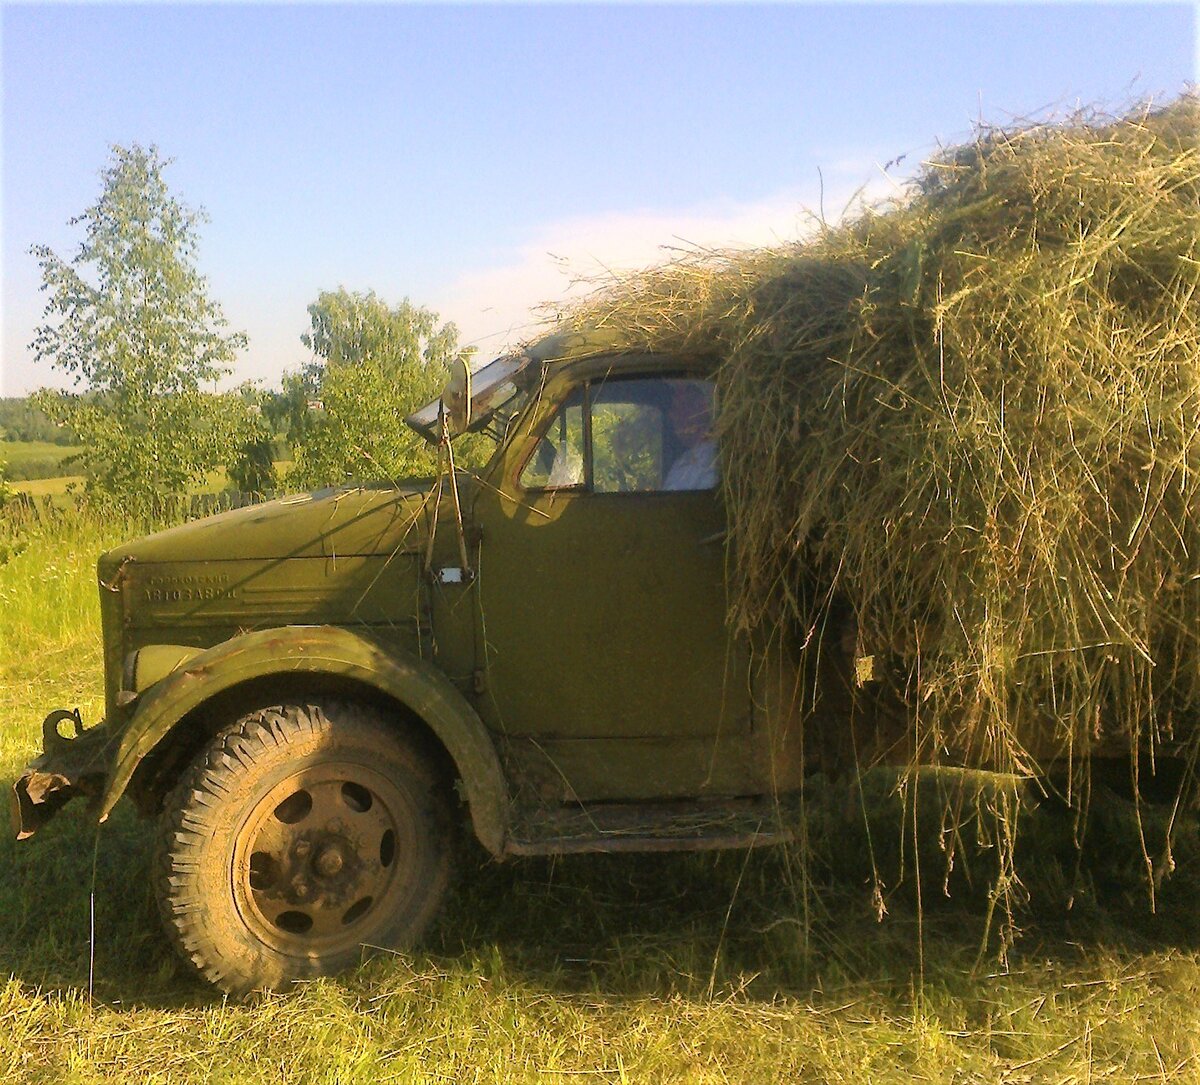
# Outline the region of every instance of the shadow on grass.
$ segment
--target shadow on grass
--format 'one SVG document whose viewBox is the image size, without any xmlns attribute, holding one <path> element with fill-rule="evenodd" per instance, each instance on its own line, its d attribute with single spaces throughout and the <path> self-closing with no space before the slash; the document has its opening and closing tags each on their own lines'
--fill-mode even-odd
<svg viewBox="0 0 1200 1085">
<path fill-rule="evenodd" d="M 33 839 L 17 843 L 7 831 L 0 841 L 0 867 L 5 873 L 0 883 L 0 969 L 31 986 L 47 991 L 71 989 L 86 991 L 93 971 L 95 996 L 108 1001 L 129 998 L 133 992 L 162 988 L 163 980 L 176 972 L 171 952 L 162 935 L 153 896 L 151 873 L 153 841 L 149 825 L 138 821 L 132 810 L 122 803 L 108 823 L 99 828 L 80 802 L 72 803 Z M 6 779 L 0 784 L 7 792 L 12 782 Z"/>
<path fill-rule="evenodd" d="M 465 856 L 460 884 L 411 965 L 416 969 L 492 971 L 488 962 L 502 961 L 506 979 L 552 994 L 590 992 L 609 1000 L 674 995 L 701 1000 L 737 991 L 750 998 L 813 997 L 851 985 L 867 986 L 885 997 L 907 998 L 917 982 L 970 994 L 974 970 L 986 973 L 998 967 L 1002 919 L 987 914 L 996 850 L 977 840 L 961 843 L 948 882 L 939 821 L 920 825 L 921 909 L 902 807 L 885 792 L 869 796 L 869 817 L 824 799 L 814 804 L 809 864 L 796 847 L 721 853 L 571 857 L 492 862 L 476 850 Z M 220 996 L 193 978 L 169 948 L 154 905 L 151 872 L 154 833 L 123 804 L 99 835 L 82 808 L 71 807 L 29 843 L 0 840 L 0 969 L 46 994 L 88 991 L 91 950 L 91 890 L 95 895 L 94 994 L 109 1005 L 167 1008 L 220 1002 Z M 1076 965 L 1098 950 L 1119 960 L 1167 950 L 1200 951 L 1200 836 L 1192 816 L 1176 835 L 1176 872 L 1162 883 L 1151 913 L 1133 805 L 1110 795 L 1097 799 L 1082 852 L 1075 847 L 1070 817 L 1045 805 L 1022 820 L 1020 869 L 1028 898 L 1015 919 L 1020 932 L 1009 957 Z M 1164 815 L 1143 813 L 1143 829 L 1153 850 L 1165 827 Z"/>
<path fill-rule="evenodd" d="M 655 856 L 584 856 L 484 865 L 471 871 L 438 928 L 436 946 L 446 956 L 502 954 L 508 969 L 553 990 L 619 993 L 631 996 L 709 997 L 737 990 L 768 1001 L 780 995 L 802 997 L 862 983 L 884 995 L 908 996 L 920 981 L 966 991 L 979 976 L 1001 969 L 1002 916 L 989 914 L 987 884 L 968 886 L 960 875 L 950 877 L 950 896 L 944 895 L 944 861 L 926 856 L 922 906 L 919 910 L 911 861 L 905 876 L 884 861 L 878 867 L 883 884 L 883 916 L 870 865 L 861 854 L 841 853 L 833 867 L 818 859 L 806 892 L 799 856 L 782 848 L 749 853 Z M 1076 868 L 1074 853 L 1047 854 L 1025 865 L 1028 899 L 1015 917 L 1016 937 L 1006 962 L 1017 969 L 1025 958 L 1075 965 L 1096 951 L 1131 959 L 1153 952 L 1200 950 L 1200 869 L 1182 867 L 1162 888 L 1151 914 L 1141 872 L 1130 862 L 1115 870 L 1108 849 Z"/>
</svg>

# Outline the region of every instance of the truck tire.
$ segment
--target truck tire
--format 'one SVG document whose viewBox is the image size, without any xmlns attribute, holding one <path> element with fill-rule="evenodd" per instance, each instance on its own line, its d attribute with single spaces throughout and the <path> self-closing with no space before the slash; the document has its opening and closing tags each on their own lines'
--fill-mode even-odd
<svg viewBox="0 0 1200 1085">
<path fill-rule="evenodd" d="M 367 951 L 407 946 L 422 933 L 439 908 L 451 876 L 450 794 L 422 752 L 371 708 L 351 703 L 284 705 L 252 712 L 216 735 L 185 772 L 166 802 L 161 821 L 156 879 L 160 912 L 177 950 L 204 978 L 230 994 L 285 987 L 295 980 L 338 972 L 358 963 Z"/>
</svg>

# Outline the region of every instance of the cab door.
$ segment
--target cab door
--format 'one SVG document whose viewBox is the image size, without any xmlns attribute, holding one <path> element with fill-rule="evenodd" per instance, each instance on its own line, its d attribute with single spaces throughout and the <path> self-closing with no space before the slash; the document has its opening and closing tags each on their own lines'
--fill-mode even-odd
<svg viewBox="0 0 1200 1085">
<path fill-rule="evenodd" d="M 608 373 L 594 370 L 590 376 L 549 383 L 542 401 L 475 500 L 481 539 L 477 586 L 485 693 L 479 707 L 498 735 L 517 774 L 548 799 L 646 799 L 747 793 L 757 789 L 748 735 L 752 727 L 748 648 L 725 625 L 727 603 L 723 508 L 716 485 L 717 459 L 711 424 L 712 388 L 708 379 L 683 372 Z"/>
</svg>

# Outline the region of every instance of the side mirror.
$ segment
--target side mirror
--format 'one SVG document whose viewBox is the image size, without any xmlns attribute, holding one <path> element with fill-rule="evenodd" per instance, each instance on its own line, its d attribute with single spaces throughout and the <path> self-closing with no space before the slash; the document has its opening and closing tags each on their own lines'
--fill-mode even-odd
<svg viewBox="0 0 1200 1085">
<path fill-rule="evenodd" d="M 471 421 L 472 385 L 470 368 L 460 356 L 450 364 L 450 375 L 442 393 L 441 400 L 442 406 L 448 420 L 451 433 L 461 433 L 466 431 Z"/>
</svg>

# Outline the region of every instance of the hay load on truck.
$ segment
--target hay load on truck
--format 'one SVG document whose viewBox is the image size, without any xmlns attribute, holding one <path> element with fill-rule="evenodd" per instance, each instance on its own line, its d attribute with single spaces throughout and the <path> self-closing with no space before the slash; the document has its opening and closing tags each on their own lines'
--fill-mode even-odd
<svg viewBox="0 0 1200 1085">
<path fill-rule="evenodd" d="M 784 248 L 680 259 L 590 297 L 555 334 L 471 373 L 458 365 L 442 397 L 407 420 L 440 449 L 445 469 L 434 483 L 346 487 L 225 513 L 120 546 L 99 558 L 107 716 L 92 728 L 67 710 L 46 717 L 42 751 L 14 787 L 19 835 L 32 836 L 72 795 L 85 794 L 103 820 L 123 795 L 160 824 L 156 890 L 169 937 L 200 974 L 231 993 L 276 986 L 357 963 L 365 947 L 410 944 L 433 918 L 450 880 L 455 837 L 469 831 L 493 856 L 743 847 L 791 839 L 807 774 L 863 771 L 874 764 L 963 766 L 1041 780 L 1075 802 L 1094 764 L 1119 762 L 1139 789 L 1165 779 L 1183 802 L 1196 769 L 1200 683 L 1200 171 L 1197 100 L 1188 96 L 1156 112 L 983 133 L 924 166 L 906 197 Z M 488 432 L 496 450 L 482 470 L 455 468 L 453 437 Z"/>
</svg>

